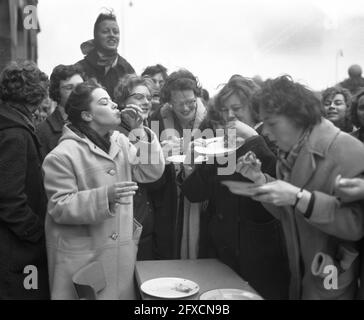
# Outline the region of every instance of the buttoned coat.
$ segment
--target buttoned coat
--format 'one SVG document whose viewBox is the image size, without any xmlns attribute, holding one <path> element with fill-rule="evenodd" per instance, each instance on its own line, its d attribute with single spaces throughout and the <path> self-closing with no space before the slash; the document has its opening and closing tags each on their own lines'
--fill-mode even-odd
<svg viewBox="0 0 364 320">
<path fill-rule="evenodd" d="M 129 204 L 122 204 L 110 209 L 108 201 L 107 190 L 109 185 L 123 181 L 152 182 L 160 178 L 164 169 L 164 160 L 160 145 L 154 134 L 150 131 L 152 139 L 150 143 L 139 141 L 136 145 L 131 144 L 126 136 L 116 131 L 111 138 L 111 148 L 109 154 L 105 153 L 86 138 L 82 138 L 75 133 L 66 125 L 60 143 L 46 158 L 43 165 L 45 176 L 45 187 L 49 200 L 46 221 L 46 236 L 49 267 L 50 284 L 52 299 L 77 299 L 72 282 L 72 276 L 81 268 L 95 261 L 101 262 L 106 280 L 106 288 L 98 295 L 97 299 L 131 299 L 135 298 L 134 287 L 134 271 L 138 240 L 141 232 L 141 226 L 133 218 L 133 208 L 132 197 Z M 150 159 L 145 159 L 146 152 L 150 155 Z"/>
</svg>

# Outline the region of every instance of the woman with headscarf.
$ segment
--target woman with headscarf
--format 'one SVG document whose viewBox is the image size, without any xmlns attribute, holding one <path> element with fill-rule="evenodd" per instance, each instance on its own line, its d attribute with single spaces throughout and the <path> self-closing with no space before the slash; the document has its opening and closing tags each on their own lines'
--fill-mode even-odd
<svg viewBox="0 0 364 320">
<path fill-rule="evenodd" d="M 137 188 L 137 182 L 146 183 L 159 179 L 164 169 L 164 157 L 159 143 L 154 133 L 142 125 L 139 108 L 128 111 L 128 115 L 122 115 L 105 90 L 93 82 L 87 82 L 78 85 L 67 100 L 66 110 L 71 125 L 65 126 L 63 135 L 58 145 L 46 158 L 43 165 L 45 176 L 45 187 L 49 200 L 46 221 L 46 234 L 52 299 L 77 299 L 73 285 L 73 277 L 79 272 L 86 270 L 95 262 L 102 266 L 102 271 L 97 272 L 90 280 L 99 283 L 106 283 L 105 287 L 95 298 L 100 299 L 135 299 L 134 284 L 134 271 L 137 246 L 142 226 L 133 219 L 133 197 Z M 120 126 L 121 117 L 128 120 L 131 131 L 129 138 L 115 130 Z"/>
<path fill-rule="evenodd" d="M 103 13 L 99 15 L 94 25 L 94 39 L 83 43 L 81 46 L 81 51 L 86 57 L 75 65 L 85 73 L 83 75 L 86 80 L 92 78 L 102 85 L 106 90 L 112 99 L 114 98 L 114 91 L 119 82 L 128 74 L 134 74 L 135 72 L 132 66 L 122 57 L 117 52 L 120 40 L 120 30 L 115 15 L 111 12 L 109 13 Z"/>
</svg>

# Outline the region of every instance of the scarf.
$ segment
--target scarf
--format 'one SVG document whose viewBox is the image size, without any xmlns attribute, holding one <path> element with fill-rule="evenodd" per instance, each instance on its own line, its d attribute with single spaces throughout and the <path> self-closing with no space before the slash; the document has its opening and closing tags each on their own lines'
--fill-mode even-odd
<svg viewBox="0 0 364 320">
<path fill-rule="evenodd" d="M 91 128 L 86 124 L 82 123 L 78 124 L 77 125 L 77 126 L 73 125 L 69 125 L 69 128 L 75 133 L 82 138 L 86 137 L 93 143 L 98 147 L 104 151 L 105 153 L 109 154 L 110 149 L 111 145 L 110 138 L 110 134 L 107 134 L 107 136 L 103 137 L 99 135 L 96 131 Z"/>
<path fill-rule="evenodd" d="M 281 150 L 278 150 L 277 172 L 278 172 L 284 181 L 289 181 L 291 176 L 291 173 L 297 158 L 303 146 L 304 146 L 308 139 L 311 132 L 311 129 L 307 129 L 302 135 L 298 141 L 291 149 L 289 152 L 285 152 Z"/>
<path fill-rule="evenodd" d="M 98 66 L 103 67 L 107 69 L 114 67 L 116 65 L 118 58 L 118 54 L 117 50 L 113 51 L 106 51 L 99 48 L 98 47 L 94 40 L 90 40 L 81 44 L 81 50 L 84 55 L 87 55 L 94 51 L 96 51 L 97 60 L 96 63 Z"/>
</svg>

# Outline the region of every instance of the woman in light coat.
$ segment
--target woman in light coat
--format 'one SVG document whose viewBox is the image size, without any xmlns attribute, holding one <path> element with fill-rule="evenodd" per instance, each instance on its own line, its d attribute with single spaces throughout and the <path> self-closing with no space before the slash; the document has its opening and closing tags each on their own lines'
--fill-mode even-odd
<svg viewBox="0 0 364 320">
<path fill-rule="evenodd" d="M 320 103 L 310 90 L 286 76 L 266 81 L 259 97 L 259 113 L 264 123 L 263 132 L 276 142 L 279 149 L 279 158 L 277 164 L 277 180 L 263 174 L 260 170 L 259 162 L 249 161 L 243 158 L 238 161 L 237 171 L 257 184 L 247 188 L 255 200 L 262 202 L 271 213 L 281 221 L 285 233 L 291 274 L 290 285 L 290 299 L 353 299 L 356 293 L 359 273 L 358 242 L 364 235 L 364 215 L 359 202 L 343 203 L 335 195 L 335 182 L 338 174 L 351 178 L 359 176 L 364 172 L 364 149 L 360 141 L 341 131 L 326 119 L 321 118 Z M 230 186 L 232 192 L 239 194 L 248 192 L 246 187 L 238 183 Z"/>
<path fill-rule="evenodd" d="M 45 175 L 45 186 L 49 201 L 46 222 L 46 236 L 52 299 L 73 299 L 77 298 L 72 279 L 76 272 L 96 261 L 102 265 L 104 279 L 97 279 L 106 282 L 106 287 L 97 295 L 97 299 L 131 299 L 135 298 L 133 279 L 138 240 L 141 232 L 141 227 L 133 218 L 133 196 L 137 188 L 136 182 L 151 182 L 160 178 L 164 170 L 164 160 L 159 143 L 153 132 L 141 125 L 140 109 L 135 106 L 134 117 L 129 117 L 131 128 L 135 128 L 128 137 L 114 130 L 121 124 L 121 113 L 106 91 L 94 83 L 79 84 L 69 98 L 66 108 L 71 124 L 65 126 L 63 135 L 58 146 L 46 157 L 43 167 Z"/>
</svg>

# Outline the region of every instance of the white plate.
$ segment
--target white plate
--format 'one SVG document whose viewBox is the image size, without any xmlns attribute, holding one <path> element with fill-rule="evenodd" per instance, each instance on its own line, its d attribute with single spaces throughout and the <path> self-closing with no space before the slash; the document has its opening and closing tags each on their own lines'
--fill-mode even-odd
<svg viewBox="0 0 364 320">
<path fill-rule="evenodd" d="M 205 139 L 199 139 L 202 140 L 207 144 L 206 147 L 197 145 L 194 147 L 195 151 L 201 154 L 211 156 L 220 156 L 234 152 L 244 144 L 244 142 L 239 143 L 235 146 L 237 147 L 229 148 L 225 148 L 224 145 L 224 137 L 215 137 L 217 138 Z"/>
<path fill-rule="evenodd" d="M 200 300 L 263 300 L 263 298 L 258 295 L 251 292 L 245 290 L 235 289 L 217 289 L 215 290 L 207 291 L 200 296 Z"/>
<path fill-rule="evenodd" d="M 186 156 L 187 155 L 174 155 L 167 158 L 165 159 L 168 161 L 174 163 L 184 163 Z M 204 162 L 208 161 L 208 158 L 205 156 L 200 155 L 196 157 L 194 161 L 195 164 L 200 164 Z"/>
<path fill-rule="evenodd" d="M 226 181 L 221 181 L 221 183 L 229 188 L 230 192 L 232 192 L 232 193 L 244 196 L 254 196 L 256 192 L 252 192 L 251 188 L 258 187 L 259 187 L 259 185 L 251 182 L 235 181 L 230 181 L 224 180 Z"/>
<path fill-rule="evenodd" d="M 193 295 L 199 292 L 199 286 L 194 282 L 186 279 L 178 278 L 157 278 L 144 282 L 141 286 L 141 290 L 145 293 L 151 296 L 160 298 L 171 299 L 175 299 L 188 297 Z"/>
</svg>

